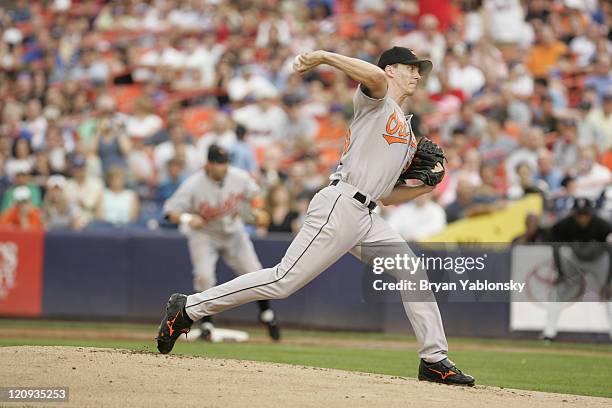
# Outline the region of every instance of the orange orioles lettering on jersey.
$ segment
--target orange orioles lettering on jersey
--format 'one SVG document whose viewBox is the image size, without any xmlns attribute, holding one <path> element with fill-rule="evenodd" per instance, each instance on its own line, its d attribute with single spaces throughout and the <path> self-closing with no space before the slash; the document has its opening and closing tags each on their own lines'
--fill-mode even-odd
<svg viewBox="0 0 612 408">
<path fill-rule="evenodd" d="M 351 133 L 350 128 L 348 128 L 347 131 L 345 139 L 345 141 L 342 153 L 343 155 L 347 153 L 348 150 L 350 145 Z"/>
<path fill-rule="evenodd" d="M 402 121 L 398 119 L 394 111 L 389 117 L 387 121 L 386 128 L 386 133 L 383 133 L 382 136 L 388 143 L 390 145 L 395 143 L 406 144 L 410 143 L 411 148 L 416 148 L 416 141 L 414 137 L 412 137 L 411 131 L 406 120 Z"/>
<path fill-rule="evenodd" d="M 218 207 L 214 207 L 204 202 L 200 204 L 199 211 L 199 215 L 204 219 L 208 221 L 214 220 L 222 217 L 225 215 L 233 216 L 237 216 L 239 212 L 239 208 L 238 205 L 246 198 L 242 193 L 237 195 L 229 195 L 227 199 Z"/>
</svg>

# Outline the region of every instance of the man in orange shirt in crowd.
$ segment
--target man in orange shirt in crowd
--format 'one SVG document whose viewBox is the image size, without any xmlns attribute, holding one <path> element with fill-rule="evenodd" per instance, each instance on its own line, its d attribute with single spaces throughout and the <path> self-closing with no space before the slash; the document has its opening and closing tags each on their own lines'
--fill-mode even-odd
<svg viewBox="0 0 612 408">
<path fill-rule="evenodd" d="M 28 230 L 43 229 L 43 224 L 40 210 L 32 205 L 30 201 L 31 197 L 31 193 L 27 186 L 20 186 L 15 189 L 13 194 L 15 203 L 0 216 L 0 228 L 9 229 Z"/>
<path fill-rule="evenodd" d="M 543 26 L 536 29 L 536 43 L 531 49 L 527 57 L 526 65 L 534 77 L 546 77 L 551 69 L 556 66 L 561 57 L 568 52 L 568 48 L 564 43 L 557 40 L 551 27 L 547 26 Z"/>
</svg>

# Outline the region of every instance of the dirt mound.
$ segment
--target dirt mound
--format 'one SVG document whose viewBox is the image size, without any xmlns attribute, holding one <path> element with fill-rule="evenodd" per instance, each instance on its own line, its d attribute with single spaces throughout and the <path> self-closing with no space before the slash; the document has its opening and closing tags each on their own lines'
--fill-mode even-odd
<svg viewBox="0 0 612 408">
<path fill-rule="evenodd" d="M 156 354 L 123 350 L 75 347 L 22 347 L 0 347 L 2 366 L 0 373 L 0 385 L 26 387 L 70 387 L 70 402 L 60 406 L 85 407 L 95 406 L 124 407 L 180 406 L 185 407 L 266 407 L 275 406 L 326 407 L 371 407 L 375 406 L 398 407 L 489 407 L 493 406 L 514 407 L 604 407 L 610 404 L 610 399 L 545 393 L 477 386 L 473 388 L 452 387 L 418 382 L 413 379 L 279 364 Z"/>
</svg>

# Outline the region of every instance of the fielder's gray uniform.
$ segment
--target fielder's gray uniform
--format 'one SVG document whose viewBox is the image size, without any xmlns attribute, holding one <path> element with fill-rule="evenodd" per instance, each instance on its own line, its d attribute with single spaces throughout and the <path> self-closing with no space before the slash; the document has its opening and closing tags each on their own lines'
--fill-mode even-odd
<svg viewBox="0 0 612 408">
<path fill-rule="evenodd" d="M 193 269 L 195 291 L 203 291 L 212 287 L 216 284 L 215 268 L 219 254 L 233 271 L 240 275 L 258 270 L 262 267 L 257 257 L 252 243 L 244 229 L 241 213 L 246 202 L 259 192 L 259 187 L 246 171 L 230 167 L 222 184 L 211 180 L 203 169 L 188 177 L 166 202 L 163 209 L 164 213 L 173 212 L 198 214 L 207 222 L 202 229 L 190 229 L 186 232 Z"/>
<path fill-rule="evenodd" d="M 279 264 L 274 267 L 243 275 L 229 282 L 194 295 L 188 296 L 186 310 L 189 317 L 195 321 L 207 315 L 212 315 L 242 304 L 256 300 L 285 298 L 308 283 L 349 251 L 360 257 L 362 244 L 401 243 L 402 239 L 378 214 L 372 213 L 368 208 L 369 201 L 376 201 L 390 193 L 403 169 L 411 161 L 416 149 L 416 141 L 406 118 L 400 107 L 388 94 L 381 100 L 369 98 L 358 88 L 353 99 L 355 114 L 347 135 L 347 139 L 340 166 L 330 179 L 341 180 L 336 186 L 328 186 L 315 195 L 309 206 L 303 226 Z M 419 356 L 429 362 L 436 362 L 446 358 L 447 344 L 438 307 L 435 301 L 423 302 L 404 302 L 404 307 L 419 342 Z M 358 201 L 353 196 L 358 192 L 366 196 L 365 204 Z M 403 248 L 408 255 L 415 256 L 407 244 L 403 243 Z M 395 275 L 408 279 L 404 271 L 396 271 Z M 418 271 L 422 277 L 426 271 Z"/>
<path fill-rule="evenodd" d="M 552 339 L 556 337 L 558 330 L 558 322 L 562 311 L 565 306 L 564 302 L 576 302 L 585 301 L 583 290 L 592 293 L 597 293 L 608 283 L 609 264 L 612 260 L 607 252 L 603 252 L 593 260 L 588 261 L 577 257 L 569 246 L 559 247 L 561 268 L 563 272 L 564 280 L 555 286 L 551 294 L 549 301 L 545 303 L 546 314 L 546 323 L 542 335 Z M 605 307 L 609 326 L 609 335 L 612 339 L 612 303 L 607 299 L 600 299 L 605 303 Z M 606 243 L 581 243 L 579 245 L 600 245 L 604 247 Z"/>
</svg>

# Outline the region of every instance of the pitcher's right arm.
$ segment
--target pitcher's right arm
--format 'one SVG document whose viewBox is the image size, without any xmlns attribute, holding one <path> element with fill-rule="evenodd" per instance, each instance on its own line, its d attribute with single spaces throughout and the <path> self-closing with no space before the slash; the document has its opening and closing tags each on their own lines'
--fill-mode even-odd
<svg viewBox="0 0 612 408">
<path fill-rule="evenodd" d="M 341 71 L 367 88 L 369 92 L 369 96 L 376 99 L 380 99 L 384 97 L 387 91 L 387 80 L 384 71 L 376 65 L 370 63 L 356 58 L 348 57 L 343 55 L 322 50 L 318 50 L 312 52 L 300 54 L 295 58 L 293 66 L 294 71 L 300 73 L 304 73 L 322 64 L 327 64 Z"/>
</svg>

